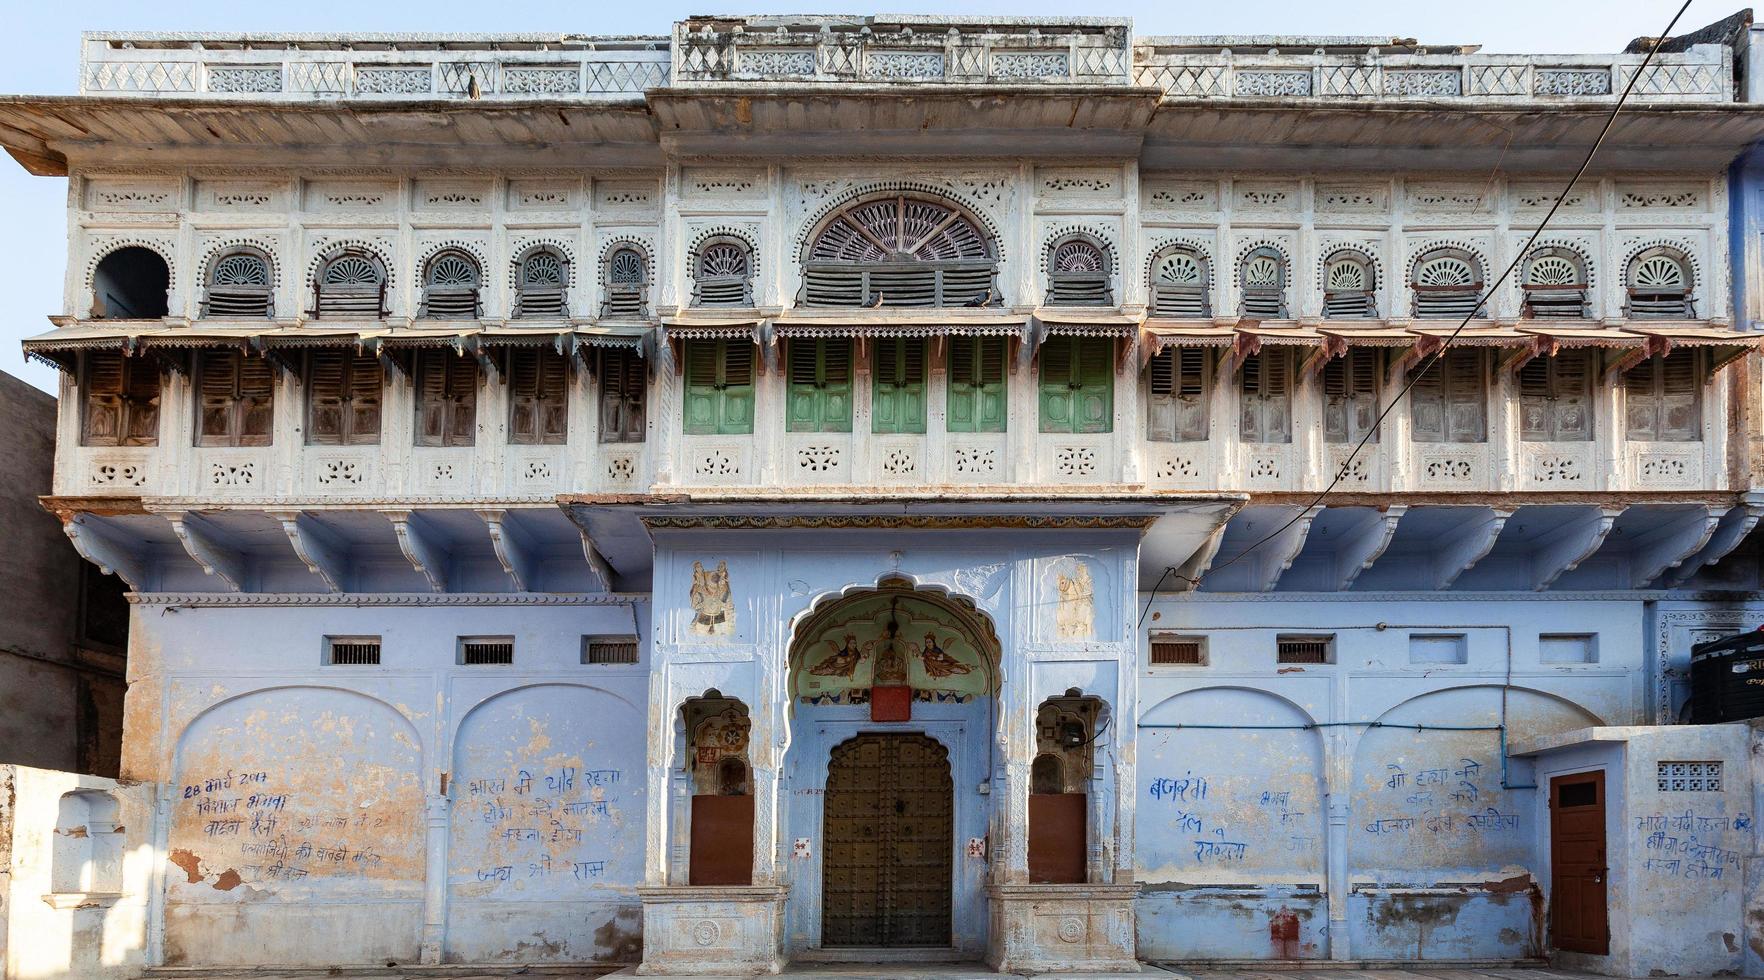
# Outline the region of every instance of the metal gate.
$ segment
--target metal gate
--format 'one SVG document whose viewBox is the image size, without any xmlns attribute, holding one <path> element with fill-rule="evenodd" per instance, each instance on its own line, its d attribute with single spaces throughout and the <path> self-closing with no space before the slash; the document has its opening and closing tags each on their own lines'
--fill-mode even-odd
<svg viewBox="0 0 1764 980">
<path fill-rule="evenodd" d="M 934 739 L 918 734 L 863 734 L 832 749 L 824 801 L 823 894 L 822 946 L 946 947 L 950 944 L 953 843 L 953 789 L 947 749 Z"/>
</svg>

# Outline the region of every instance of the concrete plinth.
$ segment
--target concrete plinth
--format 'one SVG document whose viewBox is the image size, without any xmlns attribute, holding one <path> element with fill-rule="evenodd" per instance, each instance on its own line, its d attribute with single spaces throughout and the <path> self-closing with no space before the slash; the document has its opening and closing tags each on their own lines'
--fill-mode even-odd
<svg viewBox="0 0 1764 980">
<path fill-rule="evenodd" d="M 1138 885 L 1064 884 L 994 885 L 989 888 L 991 927 L 986 962 L 1003 973 L 1138 973 L 1133 902 L 1138 892 Z"/>
<path fill-rule="evenodd" d="M 788 889 L 778 886 L 674 886 L 638 889 L 644 912 L 644 959 L 634 972 L 646 976 L 749 976 L 778 973 L 782 968 L 781 942 L 784 901 Z"/>
</svg>

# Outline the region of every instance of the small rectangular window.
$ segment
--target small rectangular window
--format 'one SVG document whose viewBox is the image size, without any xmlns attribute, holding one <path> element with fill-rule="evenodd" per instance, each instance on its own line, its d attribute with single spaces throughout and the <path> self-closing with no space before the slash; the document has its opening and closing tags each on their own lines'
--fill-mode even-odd
<svg viewBox="0 0 1764 980">
<path fill-rule="evenodd" d="M 376 445 L 380 442 L 383 371 L 376 356 L 356 354 L 344 348 L 308 351 L 304 362 L 307 393 L 307 424 L 306 439 L 308 445 Z"/>
<path fill-rule="evenodd" d="M 684 347 L 683 431 L 687 434 L 752 434 L 754 421 L 754 344 L 746 339 L 714 340 L 686 340 Z"/>
<path fill-rule="evenodd" d="M 584 635 L 582 639 L 582 663 L 593 665 L 635 664 L 639 662 L 638 638 L 634 636 L 602 636 Z"/>
<path fill-rule="evenodd" d="M 1465 634 L 1453 634 L 1412 634 L 1409 639 L 1409 661 L 1413 664 L 1467 664 L 1467 643 Z"/>
<path fill-rule="evenodd" d="M 1150 641 L 1150 664 L 1155 665 L 1180 665 L 1203 666 L 1207 663 L 1204 642 L 1201 638 L 1171 634 L 1153 634 Z"/>
<path fill-rule="evenodd" d="M 1486 412 L 1486 355 L 1484 351 L 1471 349 L 1450 349 L 1435 360 L 1424 359 L 1418 369 L 1422 372 L 1415 380 L 1408 397 L 1413 441 L 1423 443 L 1482 443 L 1487 439 Z"/>
<path fill-rule="evenodd" d="M 1722 763 L 1718 761 L 1659 761 L 1657 765 L 1657 792 L 1721 792 L 1723 788 L 1722 781 Z"/>
<path fill-rule="evenodd" d="M 1282 636 L 1277 638 L 1277 664 L 1329 664 L 1333 662 L 1333 636 Z"/>
<path fill-rule="evenodd" d="M 1104 337 L 1053 336 L 1044 340 L 1038 355 L 1040 364 L 1039 383 L 1040 431 L 1048 433 L 1106 433 L 1112 431 L 1114 370 L 1113 341 Z"/>
<path fill-rule="evenodd" d="M 514 637 L 504 636 L 478 636 L 476 637 L 460 637 L 458 641 L 458 662 L 462 665 L 506 665 L 514 663 Z"/>
<path fill-rule="evenodd" d="M 379 665 L 381 661 L 381 638 L 377 636 L 326 636 L 325 640 L 324 664 L 339 666 L 362 666 Z"/>
<path fill-rule="evenodd" d="M 949 432 L 1006 432 L 1007 414 L 1005 383 L 1005 363 L 1008 340 L 1002 337 L 979 337 L 953 336 L 948 339 L 947 358 L 947 427 Z"/>
<path fill-rule="evenodd" d="M 1540 661 L 1544 663 L 1597 663 L 1597 656 L 1595 635 L 1590 634 L 1543 634 L 1538 637 Z"/>
</svg>

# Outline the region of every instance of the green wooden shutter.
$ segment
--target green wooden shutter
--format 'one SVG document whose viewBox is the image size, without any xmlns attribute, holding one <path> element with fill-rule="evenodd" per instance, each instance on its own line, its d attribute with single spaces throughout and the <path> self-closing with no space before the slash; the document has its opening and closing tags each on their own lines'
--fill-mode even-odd
<svg viewBox="0 0 1764 980">
<path fill-rule="evenodd" d="M 717 360 L 720 395 L 716 413 L 717 432 L 721 434 L 752 434 L 754 425 L 754 345 L 748 340 L 719 341 L 719 355 Z"/>
<path fill-rule="evenodd" d="M 872 374 L 872 409 L 873 433 L 924 433 L 926 429 L 925 342 L 920 338 L 890 338 L 876 341 L 874 350 Z"/>
<path fill-rule="evenodd" d="M 1041 432 L 1074 432 L 1073 405 L 1074 382 L 1077 375 L 1076 338 L 1052 337 L 1043 342 L 1040 353 L 1040 373 L 1038 381 L 1038 394 Z"/>
<path fill-rule="evenodd" d="M 720 387 L 724 342 L 708 340 L 689 340 L 684 343 L 684 358 L 685 390 L 682 416 L 685 434 L 717 434 L 721 420 Z"/>
<path fill-rule="evenodd" d="M 1100 433 L 1112 431 L 1113 388 L 1112 341 L 1107 338 L 1053 337 L 1042 345 L 1039 391 L 1041 432 Z"/>
<path fill-rule="evenodd" d="M 947 402 L 948 432 L 1003 432 L 1006 428 L 1007 411 L 1004 382 L 1005 338 L 957 337 L 949 338 Z"/>
<path fill-rule="evenodd" d="M 790 340 L 788 351 L 788 371 L 787 426 L 790 431 L 825 432 L 849 432 L 851 428 L 851 343 L 846 338 L 804 339 Z"/>
</svg>

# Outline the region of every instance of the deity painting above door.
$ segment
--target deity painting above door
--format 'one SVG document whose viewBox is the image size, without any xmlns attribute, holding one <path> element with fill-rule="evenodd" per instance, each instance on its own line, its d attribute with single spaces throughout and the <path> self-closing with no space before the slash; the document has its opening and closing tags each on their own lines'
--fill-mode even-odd
<svg viewBox="0 0 1764 980">
<path fill-rule="evenodd" d="M 994 676 L 988 656 L 975 646 L 970 620 L 944 605 L 905 591 L 884 591 L 847 600 L 807 621 L 795 641 L 791 693 L 808 704 L 866 704 L 873 688 L 910 687 L 914 700 L 963 702 L 991 691 Z"/>
</svg>

